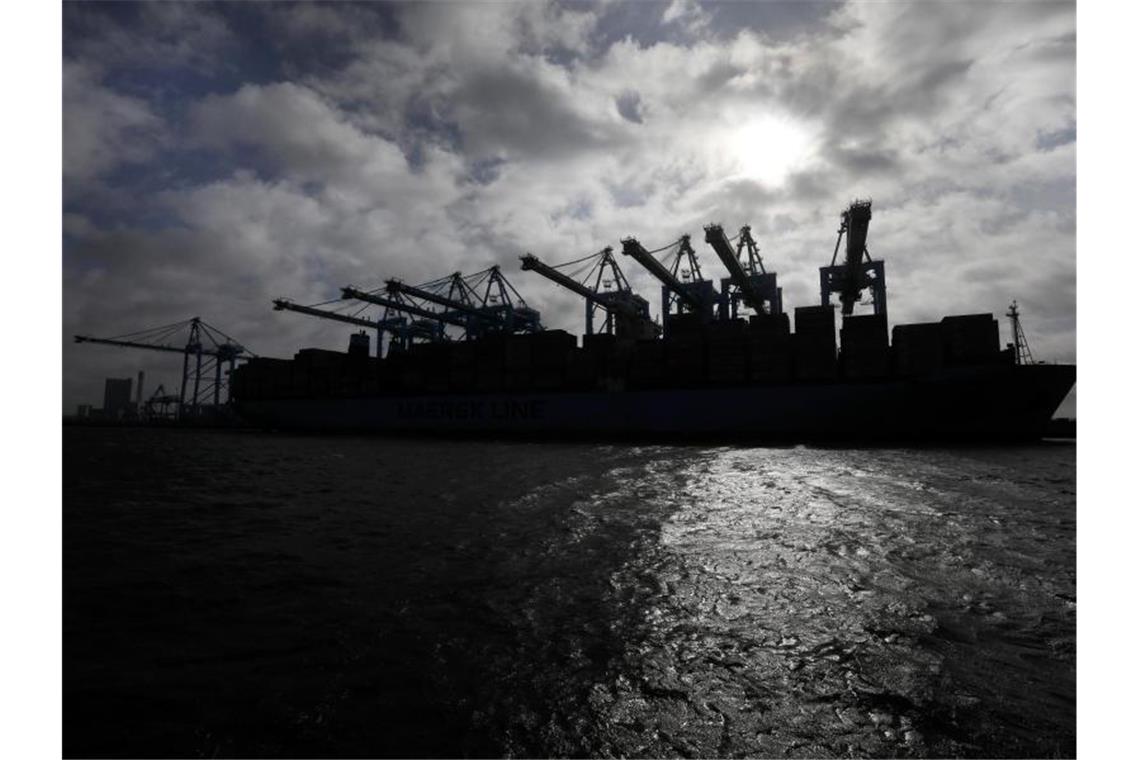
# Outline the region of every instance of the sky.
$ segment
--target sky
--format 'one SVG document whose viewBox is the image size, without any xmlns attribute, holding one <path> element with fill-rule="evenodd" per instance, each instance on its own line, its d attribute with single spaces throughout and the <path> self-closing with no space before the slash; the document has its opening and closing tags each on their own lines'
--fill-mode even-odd
<svg viewBox="0 0 1140 760">
<path fill-rule="evenodd" d="M 874 199 L 868 249 L 885 262 L 890 324 L 935 320 L 947 314 L 991 312 L 1000 317 L 1003 343 L 1011 340 L 1004 310 L 1017 298 L 1034 357 L 1070 363 L 1076 359 L 1076 13 L 1070 2 L 799 2 L 710 3 L 674 2 L 432 3 L 65 3 L 63 10 L 63 405 L 66 413 L 81 403 L 102 404 L 103 378 L 147 373 L 147 389 L 178 386 L 180 357 L 72 343 L 74 333 L 108 337 L 199 316 L 262 356 L 290 357 L 300 347 L 346 348 L 350 327 L 272 309 L 271 299 L 287 296 L 304 305 L 336 298 L 344 284 L 374 289 L 393 276 L 415 283 L 498 264 L 548 327 L 584 332 L 581 300 L 518 265 L 526 251 L 552 263 L 578 258 L 633 234 L 651 250 L 691 233 L 707 277 L 726 276 L 700 229 L 712 221 L 733 232 L 750 223 L 768 271 L 777 271 L 786 309 L 819 303 L 818 268 L 831 260 L 840 213 L 853 198 Z M 659 309 L 659 285 L 632 260 L 618 258 L 635 289 Z"/>
</svg>

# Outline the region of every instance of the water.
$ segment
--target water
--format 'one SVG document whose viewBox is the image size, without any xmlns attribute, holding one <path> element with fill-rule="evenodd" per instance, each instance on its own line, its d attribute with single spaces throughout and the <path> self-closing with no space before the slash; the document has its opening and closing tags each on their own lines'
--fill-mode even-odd
<svg viewBox="0 0 1140 760">
<path fill-rule="evenodd" d="M 1075 754 L 1075 448 L 1068 444 L 1005 449 L 875 449 L 648 447 L 421 441 L 212 432 L 67 428 L 64 434 L 64 742 L 67 755 L 228 756 L 1071 756 Z"/>
</svg>

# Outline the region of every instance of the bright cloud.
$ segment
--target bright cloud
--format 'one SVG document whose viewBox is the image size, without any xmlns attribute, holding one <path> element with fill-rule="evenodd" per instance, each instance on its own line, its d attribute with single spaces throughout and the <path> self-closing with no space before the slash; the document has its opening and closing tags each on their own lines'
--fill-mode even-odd
<svg viewBox="0 0 1140 760">
<path fill-rule="evenodd" d="M 267 4 L 128 6 L 114 14 L 92 4 L 65 4 L 64 128 L 65 244 L 65 407 L 99 397 L 102 376 L 127 373 L 147 357 L 113 356 L 66 342 L 72 332 L 117 333 L 200 314 L 266 355 L 289 355 L 300 345 L 342 346 L 346 336 L 335 326 L 271 311 L 269 300 L 285 294 L 310 303 L 332 297 L 346 283 L 374 286 L 392 275 L 415 281 L 499 263 L 549 325 L 581 332 L 581 305 L 567 294 L 517 270 L 517 256 L 529 250 L 554 262 L 580 256 L 631 234 L 658 246 L 711 221 L 754 227 L 769 268 L 778 272 L 789 307 L 817 301 L 818 266 L 829 260 L 839 213 L 852 196 L 875 198 L 869 248 L 886 259 L 892 322 L 915 321 L 953 312 L 999 311 L 1017 297 L 1036 354 L 1060 360 L 1075 359 L 1075 13 L 1072 3 L 678 3 Z M 636 288 L 656 304 L 657 286 L 631 263 L 626 270 Z M 702 244 L 706 269 L 719 279 L 719 265 Z"/>
</svg>

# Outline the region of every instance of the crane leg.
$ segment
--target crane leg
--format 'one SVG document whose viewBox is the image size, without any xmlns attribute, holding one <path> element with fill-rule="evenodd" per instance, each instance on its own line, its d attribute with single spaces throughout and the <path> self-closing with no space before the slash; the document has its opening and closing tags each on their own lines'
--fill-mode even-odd
<svg viewBox="0 0 1140 760">
<path fill-rule="evenodd" d="M 187 350 L 184 355 L 181 389 L 179 397 L 179 417 L 182 417 L 186 403 L 185 400 L 189 366 L 189 351 Z"/>
<path fill-rule="evenodd" d="M 192 404 L 192 409 L 195 414 L 197 413 L 199 392 L 201 377 L 201 364 L 202 356 L 200 346 L 196 355 L 196 360 L 194 386 Z"/>
</svg>

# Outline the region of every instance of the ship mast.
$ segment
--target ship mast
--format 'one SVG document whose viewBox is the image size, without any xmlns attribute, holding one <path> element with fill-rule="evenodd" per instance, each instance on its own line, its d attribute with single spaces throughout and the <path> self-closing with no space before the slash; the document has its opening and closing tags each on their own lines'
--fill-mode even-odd
<svg viewBox="0 0 1140 760">
<path fill-rule="evenodd" d="M 1023 330 L 1020 321 L 1020 316 L 1016 300 L 1011 303 L 1011 304 L 1006 316 L 1010 318 L 1015 360 L 1017 364 L 1034 364 L 1035 362 L 1030 350 Z"/>
</svg>

